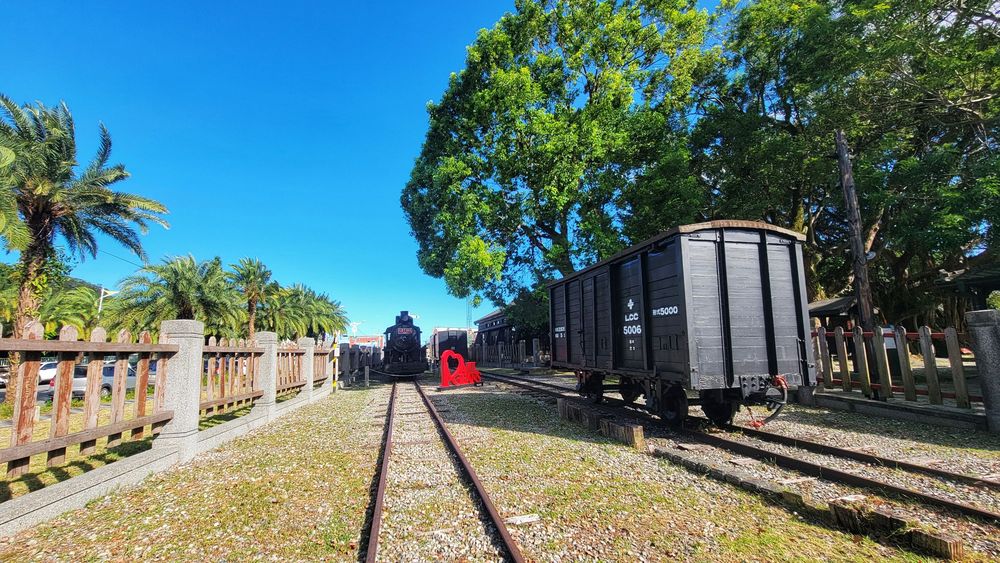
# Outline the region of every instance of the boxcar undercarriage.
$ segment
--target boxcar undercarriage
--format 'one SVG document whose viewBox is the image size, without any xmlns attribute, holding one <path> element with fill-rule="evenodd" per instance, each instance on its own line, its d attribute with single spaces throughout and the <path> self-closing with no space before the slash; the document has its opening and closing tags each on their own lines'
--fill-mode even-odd
<svg viewBox="0 0 1000 563">
<path fill-rule="evenodd" d="M 728 425 L 742 406 L 765 405 L 770 413 L 766 421 L 777 415 L 787 402 L 787 384 L 783 377 L 760 376 L 747 381 L 738 388 L 711 389 L 694 392 L 685 390 L 679 382 L 636 374 L 605 373 L 576 370 L 577 381 L 576 390 L 583 396 L 600 403 L 607 391 L 619 393 L 626 404 L 634 405 L 640 398 L 644 399 L 642 408 L 659 416 L 668 423 L 679 424 L 687 417 L 691 406 L 699 406 L 707 418 L 719 426 Z M 617 379 L 617 382 L 607 383 L 607 379 Z"/>
</svg>

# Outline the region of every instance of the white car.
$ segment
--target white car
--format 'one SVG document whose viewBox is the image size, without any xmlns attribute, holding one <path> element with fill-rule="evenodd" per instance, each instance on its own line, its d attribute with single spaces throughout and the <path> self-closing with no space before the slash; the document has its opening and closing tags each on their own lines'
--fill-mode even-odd
<svg viewBox="0 0 1000 563">
<path fill-rule="evenodd" d="M 58 362 L 52 361 L 41 362 L 39 369 L 38 382 L 39 388 L 47 384 L 57 375 Z M 0 371 L 0 388 L 6 388 L 10 377 L 9 367 L 5 366 Z"/>
<path fill-rule="evenodd" d="M 58 367 L 58 362 L 54 361 L 45 361 L 40 364 L 39 369 L 39 386 L 47 384 L 56 376 Z"/>
</svg>

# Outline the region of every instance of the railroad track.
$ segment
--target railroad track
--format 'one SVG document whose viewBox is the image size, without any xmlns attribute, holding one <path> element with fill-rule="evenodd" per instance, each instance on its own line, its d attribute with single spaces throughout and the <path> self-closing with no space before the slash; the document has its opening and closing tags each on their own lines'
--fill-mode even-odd
<svg viewBox="0 0 1000 563">
<path fill-rule="evenodd" d="M 459 533 L 476 534 L 476 527 L 480 528 L 485 543 L 494 549 L 493 558 L 497 554 L 510 561 L 523 562 L 524 558 L 471 464 L 465 456 L 434 405 L 417 382 L 408 383 L 394 382 L 387 411 L 386 431 L 382 446 L 377 483 L 374 494 L 365 561 L 371 563 L 379 559 L 381 548 L 382 559 L 398 559 L 400 555 L 389 553 L 380 543 L 392 535 L 392 525 L 386 518 L 386 500 L 388 492 L 391 504 L 393 494 L 404 497 L 408 494 L 419 495 L 427 486 L 408 489 L 406 479 L 393 481 L 391 471 L 401 469 L 400 465 L 424 462 L 425 467 L 409 467 L 417 475 L 430 475 L 440 478 L 447 468 L 456 473 L 456 480 L 470 485 L 474 498 L 468 499 L 480 512 L 478 520 L 465 519 L 466 526 L 460 526 L 461 522 L 437 523 L 441 526 L 459 525 Z M 393 456 L 394 438 L 428 434 L 436 434 L 445 447 L 444 458 L 434 455 L 435 447 L 427 440 L 414 440 L 409 443 L 419 445 L 420 452 L 430 458 L 405 459 L 400 456 Z M 428 537 L 443 530 L 422 530 L 417 532 Z M 449 489 L 464 495 L 466 488 L 459 486 Z M 407 442 L 400 440 L 395 444 L 402 448 Z M 453 553 L 450 558 L 465 558 Z M 435 498 L 444 498 L 444 494 L 435 494 Z M 446 486 L 440 481 L 432 486 Z M 406 498 L 397 498 L 402 505 Z"/>
<path fill-rule="evenodd" d="M 859 474 L 818 464 L 803 458 L 773 451 L 730 436 L 704 432 L 688 427 L 671 430 L 699 442 L 743 456 L 773 463 L 777 466 L 831 482 L 916 501 L 922 504 L 941 508 L 994 524 L 1000 524 L 1000 514 L 986 508 L 952 500 Z M 967 486 L 998 489 L 1000 484 L 995 481 L 920 464 L 887 458 L 876 455 L 763 431 L 730 426 L 729 434 L 739 433 L 751 438 L 811 452 L 859 462 L 873 468 L 889 468 L 949 481 Z M 484 372 L 482 376 L 536 392 L 559 397 L 582 400 L 574 389 L 561 385 L 503 374 Z M 604 397 L 604 405 L 621 410 L 626 410 L 629 415 L 663 427 L 663 423 L 645 411 L 631 408 L 619 399 Z"/>
</svg>

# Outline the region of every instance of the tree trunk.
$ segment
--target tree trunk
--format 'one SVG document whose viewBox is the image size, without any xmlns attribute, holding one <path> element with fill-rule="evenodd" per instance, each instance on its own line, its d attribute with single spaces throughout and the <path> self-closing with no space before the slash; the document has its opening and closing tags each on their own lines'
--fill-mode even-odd
<svg viewBox="0 0 1000 563">
<path fill-rule="evenodd" d="M 836 130 L 835 139 L 841 183 L 844 193 L 850 231 L 850 240 L 859 318 L 861 326 L 867 331 L 871 331 L 874 326 L 872 294 L 869 280 L 865 246 L 865 242 L 862 235 L 862 224 L 857 199 L 849 150 L 843 130 Z"/>
<path fill-rule="evenodd" d="M 36 288 L 37 280 L 45 265 L 45 253 L 34 245 L 30 245 L 21 256 L 21 278 L 19 286 L 16 312 L 14 317 L 13 338 L 20 339 L 24 337 L 26 324 L 38 315 L 39 303 L 39 296 Z M 10 353 L 10 371 L 6 391 L 5 402 L 13 405 L 16 399 L 18 383 L 17 373 L 20 357 L 18 353 Z"/>
<path fill-rule="evenodd" d="M 252 300 L 248 300 L 248 338 L 251 342 L 254 338 L 255 332 L 256 301 Z"/>
</svg>

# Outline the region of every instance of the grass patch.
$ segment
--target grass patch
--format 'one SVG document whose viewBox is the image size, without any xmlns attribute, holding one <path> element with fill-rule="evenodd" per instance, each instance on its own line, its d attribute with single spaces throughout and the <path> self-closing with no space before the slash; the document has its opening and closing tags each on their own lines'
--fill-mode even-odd
<svg viewBox="0 0 1000 563">
<path fill-rule="evenodd" d="M 193 462 L 149 478 L 142 485 L 104 497 L 82 510 L 74 511 L 18 535 L 0 549 L 0 560 L 356 560 L 357 544 L 364 519 L 369 484 L 374 473 L 377 451 L 365 444 L 380 437 L 380 428 L 373 428 L 363 413 L 370 397 L 369 392 L 339 393 L 304 407 L 255 432 L 196 458 Z"/>
<path fill-rule="evenodd" d="M 880 559 L 917 560 L 907 553 L 813 523 L 738 488 L 719 483 L 612 442 L 577 425 L 559 421 L 554 407 L 522 397 L 487 392 L 447 395 L 453 428 L 503 515 L 538 513 L 546 530 L 556 541 L 535 542 L 525 555 L 534 560 L 557 560 L 566 549 L 587 559 L 616 561 L 653 560 L 814 560 L 818 559 L 861 560 Z M 513 527 L 515 539 L 529 532 L 530 528 Z"/>
</svg>

